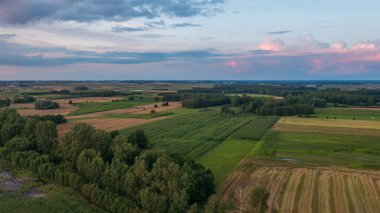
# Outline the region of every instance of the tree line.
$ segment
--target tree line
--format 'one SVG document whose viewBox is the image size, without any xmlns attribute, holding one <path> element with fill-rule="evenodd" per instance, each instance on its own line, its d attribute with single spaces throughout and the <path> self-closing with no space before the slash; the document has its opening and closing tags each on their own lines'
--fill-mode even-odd
<svg viewBox="0 0 380 213">
<path fill-rule="evenodd" d="M 22 117 L 15 110 L 8 109 L 0 111 L 0 156 L 12 166 L 30 170 L 37 174 L 42 180 L 55 182 L 62 185 L 70 187 L 76 190 L 89 200 L 105 210 L 113 212 L 196 212 L 200 211 L 213 212 L 206 209 L 221 209 L 222 203 L 215 202 L 219 199 L 212 195 L 215 191 L 214 179 L 211 171 L 192 160 L 152 147 L 146 135 L 140 130 L 133 133 L 127 137 L 108 133 L 86 124 L 79 124 L 73 127 L 63 138 L 61 142 L 57 144 L 57 135 L 56 126 L 54 122 L 33 117 Z"/>
</svg>

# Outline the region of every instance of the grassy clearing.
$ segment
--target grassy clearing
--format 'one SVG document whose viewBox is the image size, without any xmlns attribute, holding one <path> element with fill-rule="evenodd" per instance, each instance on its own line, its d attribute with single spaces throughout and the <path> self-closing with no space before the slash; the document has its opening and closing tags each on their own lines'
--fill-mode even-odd
<svg viewBox="0 0 380 213">
<path fill-rule="evenodd" d="M 181 154 L 196 159 L 200 157 L 205 153 L 227 138 L 234 132 L 256 117 L 243 114 L 239 114 L 234 117 L 230 117 L 221 115 L 218 108 L 207 108 L 209 109 L 193 110 L 188 110 L 182 111 L 182 113 L 171 118 L 157 122 L 151 123 L 121 131 L 121 133 L 127 135 L 131 132 L 137 129 L 143 129 L 147 134 L 152 143 L 156 146 L 164 148 L 169 151 Z"/>
<path fill-rule="evenodd" d="M 80 107 L 76 110 L 70 113 L 69 116 L 72 116 L 85 114 L 97 112 L 106 111 L 110 110 L 127 108 L 137 106 L 146 105 L 151 103 L 152 102 L 140 101 L 123 101 L 119 102 L 96 102 L 98 103 L 92 102 L 78 103 L 73 105 Z"/>
<path fill-rule="evenodd" d="M 352 135 L 345 135 L 318 133 L 308 133 L 290 132 L 274 131 L 272 130 L 267 132 L 267 133 L 258 144 L 257 148 L 253 149 L 252 155 L 260 158 L 280 160 L 298 164 L 314 165 L 321 166 L 334 166 L 332 165 L 359 168 L 365 168 L 380 169 L 377 162 L 380 162 L 380 137 L 376 137 Z"/>
<path fill-rule="evenodd" d="M 200 158 L 199 162 L 207 168 L 211 169 L 215 178 L 215 182 L 218 188 L 223 182 L 239 163 L 250 151 L 256 145 L 257 141 L 245 140 L 227 139 L 208 152 L 208 153 Z"/>
<path fill-rule="evenodd" d="M 332 107 L 328 108 L 321 108 L 315 109 L 315 111 L 316 115 L 320 118 L 325 118 L 334 119 L 335 117 L 338 119 L 348 119 L 353 120 L 354 117 L 357 120 L 367 120 L 380 121 L 380 110 L 362 109 L 342 108 L 335 107 Z"/>
<path fill-rule="evenodd" d="M 249 122 L 249 123 L 238 130 L 231 135 L 231 138 L 239 139 L 260 140 L 267 130 L 271 128 L 273 124 L 277 121 L 279 117 L 275 116 L 270 116 L 268 117 L 259 117 Z"/>
<path fill-rule="evenodd" d="M 33 198 L 35 197 L 27 197 L 20 193 L 0 193 L 0 206 L 1 212 L 15 213 L 34 212 L 42 213 L 59 212 L 86 212 L 90 213 L 105 212 L 100 209 L 94 206 L 87 201 L 82 197 L 72 190 L 68 188 L 61 187 L 56 185 L 46 185 L 39 188 L 42 192 L 48 193 L 45 197 Z"/>
</svg>

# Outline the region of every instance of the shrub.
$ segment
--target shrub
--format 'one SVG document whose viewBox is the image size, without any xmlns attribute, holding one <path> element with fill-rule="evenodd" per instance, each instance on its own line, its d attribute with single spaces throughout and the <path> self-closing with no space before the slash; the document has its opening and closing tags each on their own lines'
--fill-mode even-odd
<svg viewBox="0 0 380 213">
<path fill-rule="evenodd" d="M 48 100 L 37 100 L 35 103 L 35 109 L 40 110 L 52 109 L 56 109 L 60 107 L 58 103 Z"/>
<path fill-rule="evenodd" d="M 5 107 L 10 106 L 11 102 L 9 98 L 4 98 L 6 99 L 0 99 L 0 107 Z"/>
</svg>

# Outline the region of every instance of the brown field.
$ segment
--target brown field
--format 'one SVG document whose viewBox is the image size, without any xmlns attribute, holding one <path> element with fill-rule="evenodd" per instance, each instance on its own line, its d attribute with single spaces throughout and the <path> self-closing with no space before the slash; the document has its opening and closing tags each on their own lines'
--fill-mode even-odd
<svg viewBox="0 0 380 213">
<path fill-rule="evenodd" d="M 182 104 L 179 102 L 171 102 L 170 101 L 169 106 L 163 106 L 159 103 L 157 108 L 154 108 L 154 104 L 150 104 L 146 105 L 133 107 L 121 109 L 111 110 L 92 113 L 82 115 L 72 116 L 68 116 L 67 119 L 91 118 L 95 117 L 111 115 L 120 114 L 146 114 L 150 113 L 153 108 L 156 112 L 160 112 L 174 109 L 181 108 Z"/>
<path fill-rule="evenodd" d="M 79 123 L 86 123 L 91 125 L 98 129 L 102 129 L 106 131 L 121 130 L 127 128 L 136 126 L 161 120 L 170 118 L 168 117 L 156 117 L 158 118 L 147 119 L 143 119 L 123 118 L 98 118 L 88 119 L 80 121 L 72 122 L 67 123 L 58 125 L 57 128 L 59 138 L 61 138 L 75 125 Z"/>
<path fill-rule="evenodd" d="M 283 131 L 304 132 L 321 133 L 342 134 L 361 135 L 376 136 L 380 136 L 380 122 L 376 121 L 352 120 L 326 119 L 296 118 L 298 117 L 283 117 L 273 126 L 273 130 Z"/>
<path fill-rule="evenodd" d="M 250 173 L 242 170 L 238 170 L 231 174 L 222 186 L 221 191 L 224 200 L 231 203 L 236 207 L 242 205 L 244 210 L 247 208 L 247 196 L 239 196 L 240 192 L 244 195 L 248 195 L 250 191 L 259 186 L 264 186 L 270 191 L 269 206 L 269 212 L 319 212 L 323 213 L 330 212 L 379 212 L 380 206 L 380 171 L 370 171 L 343 169 L 307 168 L 273 167 L 263 166 Z M 231 212 L 239 212 L 237 209 Z"/>
</svg>

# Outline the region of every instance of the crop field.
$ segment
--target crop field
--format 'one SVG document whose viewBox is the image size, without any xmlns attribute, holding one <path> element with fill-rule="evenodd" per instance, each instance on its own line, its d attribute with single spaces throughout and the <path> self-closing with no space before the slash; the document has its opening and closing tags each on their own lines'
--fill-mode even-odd
<svg viewBox="0 0 380 213">
<path fill-rule="evenodd" d="M 358 168 L 369 168 L 380 169 L 379 165 L 380 159 L 380 137 L 376 137 L 356 135 L 342 135 L 336 134 L 314 133 L 291 132 L 275 131 L 271 130 L 263 137 L 258 146 L 252 151 L 252 155 L 260 159 L 270 159 L 291 162 L 297 165 L 332 166 L 338 166 Z"/>
<path fill-rule="evenodd" d="M 124 118 L 129 116 L 130 118 L 133 115 L 137 117 L 139 117 L 139 115 L 143 117 L 147 116 L 147 114 L 155 114 L 150 112 L 152 111 L 150 110 L 154 110 L 157 114 L 166 112 L 181 108 L 182 106 L 180 102 L 171 102 L 170 101 L 169 106 L 162 106 L 162 104 L 157 104 L 157 108 L 154 107 L 155 103 L 151 104 L 134 106 L 126 108 L 116 109 L 97 112 L 85 114 L 76 115 L 72 116 L 67 116 L 68 119 L 81 119 L 98 117 L 119 118 Z"/>
<path fill-rule="evenodd" d="M 283 117 L 274 125 L 273 130 L 283 131 L 290 132 L 305 132 L 316 133 L 339 134 L 360 135 L 369 136 L 380 136 L 380 121 L 355 120 L 333 119 L 321 119 L 309 118 L 287 117 Z"/>
<path fill-rule="evenodd" d="M 222 183 L 239 163 L 243 158 L 247 156 L 252 149 L 257 143 L 257 141 L 245 140 L 227 139 L 212 149 L 206 154 L 201 157 L 201 158 L 197 161 L 207 168 L 211 169 L 215 178 L 215 182 L 216 186 L 220 186 Z"/>
<path fill-rule="evenodd" d="M 189 110 L 185 113 L 172 118 L 153 123 L 143 125 L 138 127 L 127 129 L 121 133 L 127 135 L 137 129 L 143 129 L 147 134 L 154 145 L 158 147 L 162 147 L 171 152 L 175 152 L 192 158 L 197 159 L 230 136 L 234 132 L 255 118 L 255 116 L 239 115 L 232 117 L 221 115 L 218 108 L 209 108 L 211 109 Z"/>
<path fill-rule="evenodd" d="M 80 108 L 78 109 L 77 109 L 69 114 L 69 116 L 72 116 L 85 114 L 98 112 L 112 110 L 126 108 L 143 105 L 149 104 L 149 102 L 141 101 L 122 101 L 118 102 L 100 102 L 94 103 L 88 102 L 73 104 L 78 107 Z"/>
<path fill-rule="evenodd" d="M 242 204 L 244 210 L 247 206 L 247 196 L 240 197 L 240 193 L 246 195 L 253 189 L 260 186 L 266 187 L 270 193 L 270 197 L 268 202 L 269 208 L 269 212 L 303 212 L 307 213 L 318 212 L 377 212 L 380 208 L 380 172 L 376 171 L 371 171 L 340 169 L 306 168 L 276 167 L 272 167 L 262 166 L 253 171 L 236 170 L 222 185 L 220 192 L 225 200 L 231 203 L 237 208 Z"/>
<path fill-rule="evenodd" d="M 340 119 L 348 119 L 353 120 L 355 117 L 355 120 L 369 120 L 380 121 L 380 111 L 376 108 L 346 108 L 330 107 L 328 108 L 319 108 L 315 109 L 315 113 L 319 118 Z"/>
<path fill-rule="evenodd" d="M 239 139 L 260 140 L 261 138 L 269 128 L 271 128 L 273 124 L 277 121 L 279 117 L 275 116 L 270 116 L 268 117 L 258 117 L 254 119 L 244 126 L 238 130 L 234 132 L 231 136 L 231 138 Z"/>
</svg>

